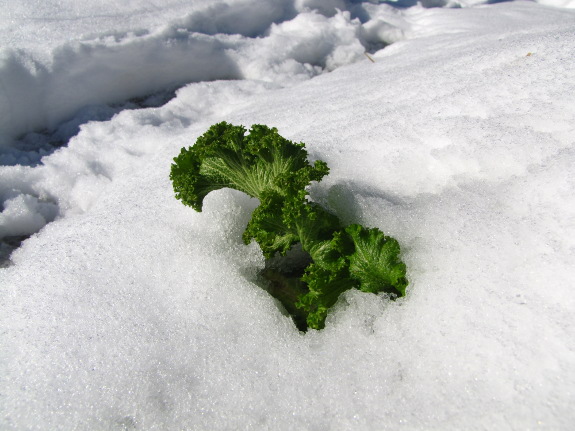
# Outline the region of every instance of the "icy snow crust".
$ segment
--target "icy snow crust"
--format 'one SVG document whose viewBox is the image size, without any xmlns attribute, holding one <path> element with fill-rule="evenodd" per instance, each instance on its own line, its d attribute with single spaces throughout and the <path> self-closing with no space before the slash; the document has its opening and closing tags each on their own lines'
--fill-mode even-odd
<svg viewBox="0 0 575 431">
<path fill-rule="evenodd" d="M 177 24 L 156 28 L 159 16 L 125 23 L 126 38 L 105 42 L 62 42 L 63 32 L 54 34 L 55 43 L 21 55 L 49 57 L 52 67 L 36 75 L 9 71 L 6 67 L 25 67 L 12 46 L 0 67 L 5 166 L 0 167 L 0 234 L 9 237 L 36 233 L 11 255 L 12 265 L 1 269 L 0 428 L 8 430 L 178 430 L 183 429 L 356 430 L 569 429 L 575 421 L 575 359 L 573 278 L 575 274 L 575 55 L 575 12 L 522 1 L 461 9 L 394 8 L 373 3 L 269 1 L 250 22 L 240 7 L 257 10 L 251 2 L 210 3 L 223 9 L 202 19 L 203 33 L 190 28 L 163 53 Z M 323 330 L 301 334 L 255 281 L 264 262 L 256 244 L 242 245 L 241 234 L 257 202 L 227 189 L 209 194 L 201 214 L 175 201 L 168 178 L 171 159 L 215 122 L 223 120 L 248 126 L 257 122 L 277 127 L 286 138 L 305 142 L 312 158 L 326 160 L 332 173 L 310 190 L 311 198 L 334 210 L 343 221 L 375 226 L 400 240 L 410 282 L 407 298 L 394 302 L 354 290 L 341 299 Z M 182 80 L 244 78 L 236 80 L 191 83 L 177 90 L 176 97 L 161 107 L 120 111 L 110 120 L 84 123 L 66 147 L 42 153 L 42 149 L 24 151 L 14 138 L 39 126 L 56 129 L 69 120 L 76 126 L 88 118 L 82 103 L 112 103 L 178 85 L 178 77 L 157 83 L 160 59 L 176 75 L 192 69 Z M 158 9 L 167 19 L 182 20 L 187 2 L 171 2 Z M 130 69 L 135 93 L 103 78 Z M 47 7 L 31 30 L 52 26 Z M 96 20 L 112 2 L 90 9 L 83 9 Z M 117 22 L 111 16 L 93 28 L 114 30 Z M 88 24 L 72 19 L 76 37 Z M 191 18 L 204 10 L 200 2 L 191 4 Z M 246 31 L 218 33 L 233 23 Z M 396 42 L 377 51 L 377 42 Z M 18 2 L 5 2 L 16 15 Z M 117 101 L 102 95 L 119 91 Z M 123 2 L 138 9 L 144 2 Z M 368 48 L 374 63 L 362 54 Z"/>
</svg>

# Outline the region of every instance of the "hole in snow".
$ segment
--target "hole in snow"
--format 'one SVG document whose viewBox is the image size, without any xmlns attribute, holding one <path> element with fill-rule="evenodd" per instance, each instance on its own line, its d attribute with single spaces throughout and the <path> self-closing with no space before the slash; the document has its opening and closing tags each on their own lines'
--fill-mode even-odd
<svg viewBox="0 0 575 431">
<path fill-rule="evenodd" d="M 308 292 L 307 284 L 300 279 L 304 273 L 305 269 L 312 261 L 311 257 L 302 249 L 300 244 L 296 244 L 283 256 L 278 254 L 272 258 L 266 260 L 264 269 L 259 273 L 259 277 L 255 282 L 272 296 L 279 302 L 278 306 L 283 313 L 291 317 L 299 331 L 306 331 L 308 327 L 305 314 L 301 310 L 294 306 L 298 296 Z"/>
</svg>

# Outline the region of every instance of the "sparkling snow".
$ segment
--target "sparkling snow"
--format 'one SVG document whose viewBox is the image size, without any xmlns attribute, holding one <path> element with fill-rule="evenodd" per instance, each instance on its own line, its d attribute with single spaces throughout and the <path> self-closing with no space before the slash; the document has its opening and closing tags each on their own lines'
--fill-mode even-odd
<svg viewBox="0 0 575 431">
<path fill-rule="evenodd" d="M 569 430 L 575 422 L 575 298 L 573 294 L 575 268 L 575 5 L 572 0 L 519 1 L 489 5 L 476 1 L 426 1 L 424 6 L 464 6 L 429 8 L 407 1 L 385 3 L 337 0 L 115 1 L 0 1 L 0 68 L 0 429 L 5 430 L 509 430 Z M 290 139 L 305 142 L 311 158 L 327 161 L 331 174 L 310 189 L 311 198 L 334 211 L 343 221 L 375 226 L 399 240 L 410 281 L 407 297 L 394 301 L 352 290 L 341 298 L 323 330 L 300 333 L 256 281 L 265 262 L 256 244 L 244 246 L 240 235 L 258 202 L 230 189 L 211 193 L 199 214 L 174 199 L 168 175 L 172 158 L 214 123 L 223 120 L 236 124 L 268 124 Z"/>
</svg>

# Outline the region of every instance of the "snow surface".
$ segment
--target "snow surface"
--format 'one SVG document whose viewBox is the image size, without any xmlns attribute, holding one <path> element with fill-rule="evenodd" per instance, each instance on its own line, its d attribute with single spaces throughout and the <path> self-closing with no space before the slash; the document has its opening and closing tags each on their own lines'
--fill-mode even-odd
<svg viewBox="0 0 575 431">
<path fill-rule="evenodd" d="M 420 5 L 336 0 L 202 1 L 0 1 L 0 67 L 0 225 L 1 253 L 9 254 L 15 243 L 28 236 L 0 269 L 1 308 L 0 389 L 0 430 L 174 430 L 189 429 L 350 430 L 570 429 L 575 421 L 575 357 L 573 277 L 575 273 L 575 14 L 573 1 L 519 2 L 483 5 L 473 1 L 437 3 L 464 8 L 425 8 Z M 241 243 L 241 234 L 257 202 L 229 189 L 211 193 L 199 214 L 174 199 L 168 175 L 172 158 L 214 123 L 222 120 L 247 126 L 258 123 L 277 127 L 284 137 L 305 142 L 311 158 L 326 160 L 332 172 L 310 190 L 311 198 L 336 212 L 343 221 L 375 226 L 399 240 L 408 269 L 408 296 L 396 302 L 352 290 L 341 299 L 323 330 L 300 333 L 256 281 L 264 262 L 257 245 Z"/>
</svg>

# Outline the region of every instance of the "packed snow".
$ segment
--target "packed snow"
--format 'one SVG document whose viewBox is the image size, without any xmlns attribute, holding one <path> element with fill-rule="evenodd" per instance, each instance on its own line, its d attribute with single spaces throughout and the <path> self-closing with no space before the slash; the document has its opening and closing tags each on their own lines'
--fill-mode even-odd
<svg viewBox="0 0 575 431">
<path fill-rule="evenodd" d="M 356 0 L 74 1 L 0 0 L 0 323 L 0 430 L 569 430 L 575 422 L 575 298 L 573 294 L 575 271 L 575 9 L 573 0 L 514 1 L 487 5 L 475 0 L 442 0 L 385 2 Z M 228 189 L 210 193 L 200 214 L 175 199 L 168 176 L 172 158 L 218 121 L 274 126 L 285 137 L 305 144 L 311 158 L 327 161 L 331 174 L 310 188 L 310 198 L 337 214 L 342 221 L 376 227 L 400 241 L 410 283 L 406 297 L 395 300 L 351 290 L 340 299 L 322 331 L 299 332 L 279 304 L 259 286 L 264 260 L 257 244 L 244 245 L 240 237 L 258 201 Z"/>
</svg>

